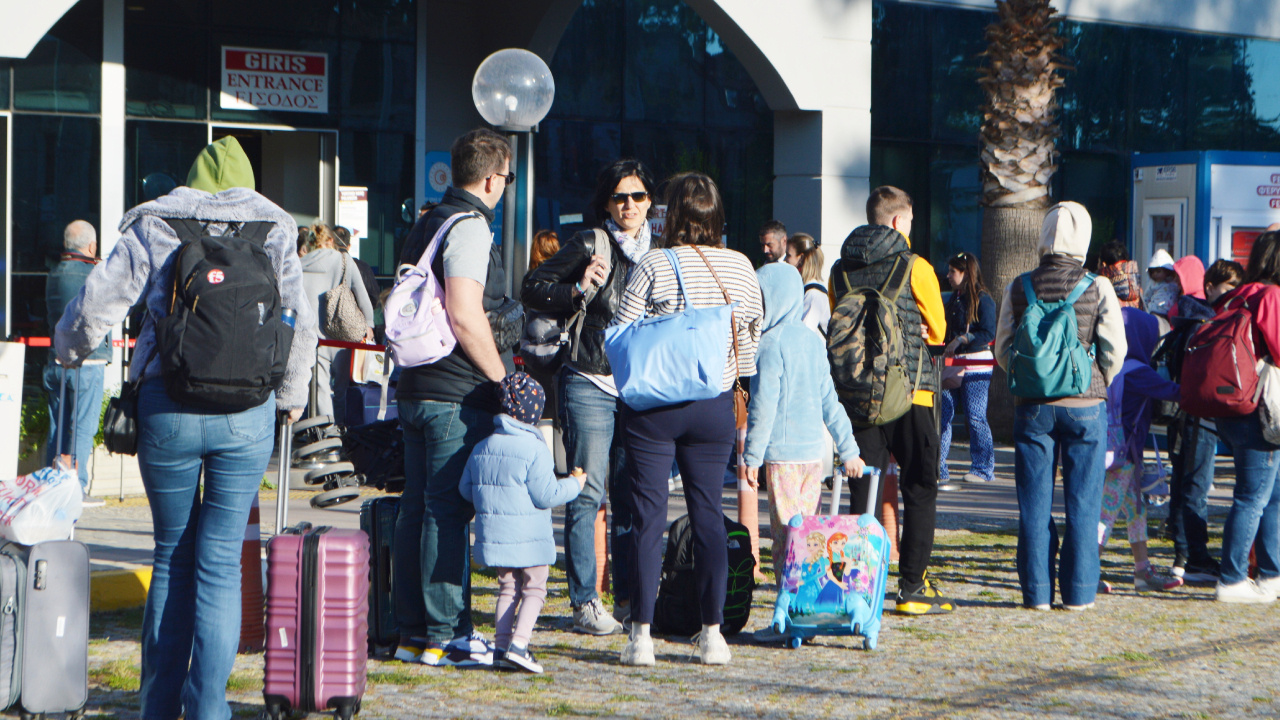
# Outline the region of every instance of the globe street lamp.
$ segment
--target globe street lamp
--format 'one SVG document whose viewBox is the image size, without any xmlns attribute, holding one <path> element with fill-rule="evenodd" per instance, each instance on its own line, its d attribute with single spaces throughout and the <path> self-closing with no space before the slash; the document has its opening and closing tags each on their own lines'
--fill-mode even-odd
<svg viewBox="0 0 1280 720">
<path fill-rule="evenodd" d="M 494 52 L 480 64 L 473 79 L 472 90 L 474 104 L 485 121 L 508 133 L 513 153 L 512 170 L 521 166 L 517 182 L 525 193 L 523 241 L 527 243 L 532 235 L 533 167 L 532 130 L 548 113 L 553 102 L 555 89 L 551 71 L 542 59 L 528 50 L 511 48 Z M 516 185 L 507 185 L 504 197 L 502 250 L 504 267 L 509 281 L 509 294 L 515 296 L 524 271 L 516 268 L 515 237 L 518 207 Z M 519 133 L 527 135 L 524 147 L 525 162 L 520 162 Z"/>
</svg>

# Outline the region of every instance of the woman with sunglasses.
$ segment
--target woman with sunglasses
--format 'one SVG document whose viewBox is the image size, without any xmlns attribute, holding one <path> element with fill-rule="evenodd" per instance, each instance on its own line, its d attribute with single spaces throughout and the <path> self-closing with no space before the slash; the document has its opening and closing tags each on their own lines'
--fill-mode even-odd
<svg viewBox="0 0 1280 720">
<path fill-rule="evenodd" d="M 990 346 L 995 336 L 997 315 L 995 303 L 987 291 L 977 259 L 973 254 L 962 252 L 949 259 L 946 277 L 954 292 L 946 306 L 947 323 L 945 356 L 976 360 L 992 360 L 993 356 Z M 994 444 L 987 418 L 988 397 L 993 367 L 980 365 L 961 368 L 944 379 L 941 397 L 941 443 L 940 488 L 950 480 L 947 462 L 952 435 L 951 424 L 958 401 L 963 403 L 970 440 L 971 469 L 962 478 L 967 482 L 990 482 L 994 476 Z"/>
<path fill-rule="evenodd" d="M 604 328 L 610 325 L 620 306 L 631 270 L 651 246 L 649 215 L 654 187 L 648 169 L 636 159 L 621 159 L 601 169 L 589 209 L 603 235 L 593 228 L 576 234 L 551 257 L 524 278 L 521 301 L 531 310 L 568 317 L 585 306 L 584 322 L 580 334 L 571 333 L 563 367 L 557 375 L 558 409 L 569 468 L 582 468 L 588 476 L 581 494 L 566 506 L 564 529 L 565 563 L 575 631 L 593 635 L 608 635 L 623 631 L 619 618 L 626 618 L 629 595 L 625 581 L 629 573 L 624 544 L 616 541 L 617 532 L 631 528 L 630 512 L 613 488 L 621 476 L 623 459 L 616 390 L 611 369 L 603 348 Z M 607 494 L 613 498 L 613 565 L 615 609 L 611 616 L 598 596 L 595 539 L 596 517 Z"/>
</svg>

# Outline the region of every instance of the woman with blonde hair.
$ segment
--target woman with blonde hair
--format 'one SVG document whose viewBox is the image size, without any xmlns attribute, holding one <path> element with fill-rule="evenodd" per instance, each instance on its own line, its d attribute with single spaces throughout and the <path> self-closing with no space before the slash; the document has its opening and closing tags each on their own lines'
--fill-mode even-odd
<svg viewBox="0 0 1280 720">
<path fill-rule="evenodd" d="M 316 222 L 311 227 L 312 234 L 308 244 L 308 251 L 301 259 L 304 287 L 313 310 L 319 318 L 321 295 L 344 283 L 352 292 L 367 324 L 366 341 L 372 340 L 373 308 L 360 272 L 352 257 L 347 253 L 337 249 L 337 239 L 330 227 L 323 222 Z M 317 386 L 315 414 L 333 416 L 334 412 L 330 367 L 338 349 L 330 347 L 320 347 L 317 352 L 316 367 L 316 380 Z M 320 336 L 325 337 L 322 329 Z"/>
<path fill-rule="evenodd" d="M 806 233 L 797 233 L 788 238 L 785 261 L 799 270 L 804 284 L 803 310 L 802 323 L 816 332 L 825 339 L 828 325 L 831 317 L 831 307 L 826 286 L 822 282 L 825 259 L 818 240 Z"/>
</svg>

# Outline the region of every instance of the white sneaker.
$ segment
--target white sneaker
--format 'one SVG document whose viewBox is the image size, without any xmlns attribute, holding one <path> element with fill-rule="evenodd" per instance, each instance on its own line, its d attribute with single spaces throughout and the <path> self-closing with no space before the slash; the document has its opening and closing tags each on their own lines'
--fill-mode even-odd
<svg viewBox="0 0 1280 720">
<path fill-rule="evenodd" d="M 1247 578 L 1235 584 L 1225 585 L 1219 582 L 1216 587 L 1215 597 L 1217 601 L 1229 603 L 1242 603 L 1257 604 L 1274 602 L 1277 596 L 1273 589 L 1265 589 L 1251 579 Z"/>
<path fill-rule="evenodd" d="M 1280 574 L 1269 578 L 1257 580 L 1256 585 L 1263 590 L 1280 597 Z"/>
<path fill-rule="evenodd" d="M 623 632 L 623 625 L 606 610 L 598 596 L 581 607 L 573 611 L 574 624 L 573 629 L 577 632 L 598 636 L 612 635 Z"/>
<path fill-rule="evenodd" d="M 620 655 L 620 664 L 635 666 L 654 666 L 656 662 L 654 652 L 652 636 L 637 636 L 633 635 L 626 644 Z"/>
<path fill-rule="evenodd" d="M 714 630 L 705 629 L 693 638 L 697 646 L 697 652 L 702 663 L 709 665 L 727 665 L 731 659 L 731 653 L 723 636 L 718 629 Z"/>
<path fill-rule="evenodd" d="M 1064 605 L 1064 608 L 1069 611 L 1076 612 L 1081 612 L 1089 610 L 1095 607 L 1095 603 L 1093 602 L 1081 605 Z"/>
</svg>

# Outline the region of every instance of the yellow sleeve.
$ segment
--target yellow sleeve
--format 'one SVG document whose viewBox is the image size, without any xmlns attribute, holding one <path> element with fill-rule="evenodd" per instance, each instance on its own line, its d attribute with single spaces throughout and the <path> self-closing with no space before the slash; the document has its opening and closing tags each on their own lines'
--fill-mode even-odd
<svg viewBox="0 0 1280 720">
<path fill-rule="evenodd" d="M 929 345 L 939 345 L 943 343 L 946 331 L 945 308 L 942 301 L 938 279 L 932 267 L 924 258 L 916 256 L 911 276 L 910 284 L 913 295 L 928 331 L 926 341 Z"/>
</svg>

